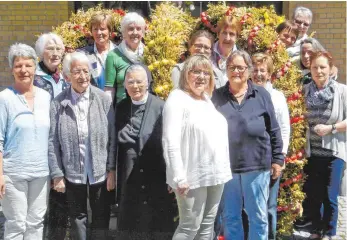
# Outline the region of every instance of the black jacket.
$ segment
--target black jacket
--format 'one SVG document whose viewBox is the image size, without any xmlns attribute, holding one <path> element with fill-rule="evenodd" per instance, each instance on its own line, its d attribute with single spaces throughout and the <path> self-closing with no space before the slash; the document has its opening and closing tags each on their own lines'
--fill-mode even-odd
<svg viewBox="0 0 347 240">
<path fill-rule="evenodd" d="M 135 150 L 137 156 L 131 155 L 130 157 L 125 144 L 118 143 L 117 165 L 118 167 L 118 191 L 119 213 L 118 226 L 120 230 L 127 230 L 141 232 L 169 232 L 174 231 L 175 226 L 173 220 L 176 213 L 174 205 L 174 196 L 169 194 L 167 190 L 165 162 L 163 157 L 162 140 L 162 113 L 164 102 L 151 94 L 149 94 L 146 104 L 138 139 L 137 146 Z M 123 129 L 129 121 L 132 101 L 129 97 L 121 101 L 117 106 L 116 127 L 117 131 Z"/>
</svg>

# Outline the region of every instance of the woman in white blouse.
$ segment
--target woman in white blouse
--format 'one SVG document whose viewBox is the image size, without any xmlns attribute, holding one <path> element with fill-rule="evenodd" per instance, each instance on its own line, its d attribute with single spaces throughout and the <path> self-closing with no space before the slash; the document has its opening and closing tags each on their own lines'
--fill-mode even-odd
<svg viewBox="0 0 347 240">
<path fill-rule="evenodd" d="M 230 168 L 227 123 L 225 119 L 215 108 L 210 100 L 210 96 L 214 87 L 213 70 L 209 59 L 202 55 L 195 55 L 186 60 L 179 82 L 179 88 L 172 91 L 167 100 L 163 112 L 163 140 L 164 156 L 167 167 L 166 171 L 167 183 L 175 192 L 178 204 L 180 221 L 172 240 L 191 240 L 195 239 L 204 240 L 212 239 L 214 221 L 225 183 L 232 178 Z"/>
</svg>

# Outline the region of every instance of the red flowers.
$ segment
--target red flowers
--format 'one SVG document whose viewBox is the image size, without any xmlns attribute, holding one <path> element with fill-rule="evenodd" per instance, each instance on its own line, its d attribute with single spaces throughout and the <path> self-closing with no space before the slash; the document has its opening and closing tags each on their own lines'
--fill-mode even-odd
<svg viewBox="0 0 347 240">
<path fill-rule="evenodd" d="M 292 124 L 297 123 L 304 120 L 305 117 L 302 115 L 297 117 L 293 117 L 290 119 L 290 123 Z"/>
<path fill-rule="evenodd" d="M 280 184 L 281 189 L 282 187 L 291 185 L 293 183 L 297 182 L 303 178 L 303 175 L 302 174 L 298 174 L 298 175 L 290 179 L 288 179 L 283 183 Z"/>
<path fill-rule="evenodd" d="M 74 27 L 73 25 L 73 30 L 78 31 L 83 29 L 83 27 L 79 25 L 75 25 Z"/>
<path fill-rule="evenodd" d="M 126 14 L 125 11 L 124 11 L 121 9 L 114 9 L 113 12 L 119 14 L 120 16 L 124 16 Z"/>
<path fill-rule="evenodd" d="M 288 102 L 297 100 L 302 97 L 302 95 L 301 91 L 294 93 L 290 96 L 287 98 L 287 100 Z"/>
<path fill-rule="evenodd" d="M 232 12 L 235 7 L 236 6 L 230 6 L 226 13 L 226 16 L 230 16 Z"/>
<path fill-rule="evenodd" d="M 304 157 L 305 151 L 304 149 L 301 150 L 296 153 L 293 153 L 293 155 L 289 157 L 287 157 L 285 158 L 285 162 L 288 163 L 294 162 L 298 160 L 300 160 Z"/>
</svg>

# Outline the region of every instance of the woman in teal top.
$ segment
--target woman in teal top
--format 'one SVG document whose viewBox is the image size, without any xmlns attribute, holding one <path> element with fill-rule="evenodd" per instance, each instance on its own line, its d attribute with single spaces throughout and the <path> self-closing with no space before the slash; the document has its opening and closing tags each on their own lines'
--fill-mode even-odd
<svg viewBox="0 0 347 240">
<path fill-rule="evenodd" d="M 121 25 L 121 30 L 123 37 L 122 41 L 117 48 L 110 52 L 109 53 L 106 59 L 106 78 L 105 91 L 111 95 L 115 103 L 119 102 L 126 97 L 125 89 L 123 84 L 125 77 L 125 71 L 130 65 L 134 63 L 138 63 L 142 62 L 142 58 L 144 49 L 144 45 L 141 41 L 143 37 L 145 30 L 145 20 L 138 14 L 134 12 L 126 14 L 122 20 Z"/>
</svg>

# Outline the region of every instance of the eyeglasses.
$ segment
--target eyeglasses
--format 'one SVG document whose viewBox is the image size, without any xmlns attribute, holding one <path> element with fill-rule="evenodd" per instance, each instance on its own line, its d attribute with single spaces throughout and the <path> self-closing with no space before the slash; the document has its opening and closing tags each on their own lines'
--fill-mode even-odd
<svg viewBox="0 0 347 240">
<path fill-rule="evenodd" d="M 88 70 L 84 69 L 80 70 L 73 70 L 72 69 L 71 74 L 76 77 L 78 76 L 81 76 L 82 73 L 84 73 L 84 75 L 88 77 L 90 76 L 90 72 Z"/>
<path fill-rule="evenodd" d="M 206 78 L 210 78 L 211 77 L 211 73 L 206 71 L 200 70 L 191 70 L 190 72 L 195 76 L 200 76 L 202 72 L 204 74 L 202 75 Z"/>
<path fill-rule="evenodd" d="M 310 25 L 311 24 L 298 20 L 294 20 L 295 23 L 299 25 L 303 25 L 305 27 L 309 27 Z"/>
<path fill-rule="evenodd" d="M 203 44 L 193 44 L 193 45 L 195 48 L 200 50 L 203 49 L 207 52 L 210 52 L 211 51 L 211 47 L 208 46 Z"/>
<path fill-rule="evenodd" d="M 247 68 L 248 70 L 248 67 L 244 66 L 236 66 L 230 65 L 226 68 L 230 71 L 233 72 L 237 69 L 239 73 L 242 73 L 246 71 Z"/>
<path fill-rule="evenodd" d="M 45 48 L 45 51 L 49 51 L 47 52 L 54 53 L 56 50 L 56 52 L 61 53 L 64 51 L 63 48 L 59 47 L 49 47 Z"/>
<path fill-rule="evenodd" d="M 127 80 L 127 82 L 126 82 L 128 86 L 132 86 L 131 87 L 135 85 L 136 82 L 136 85 L 140 88 L 144 87 L 145 83 L 143 80 Z"/>
</svg>

